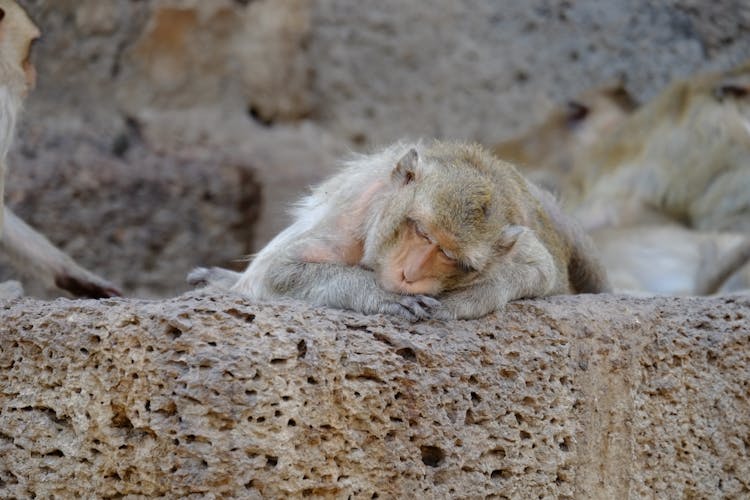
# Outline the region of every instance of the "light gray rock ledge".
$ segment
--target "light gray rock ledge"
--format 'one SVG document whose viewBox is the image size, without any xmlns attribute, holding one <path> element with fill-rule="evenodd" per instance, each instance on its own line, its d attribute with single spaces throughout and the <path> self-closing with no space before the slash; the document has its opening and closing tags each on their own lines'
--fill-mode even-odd
<svg viewBox="0 0 750 500">
<path fill-rule="evenodd" d="M 578 296 L 516 302 L 500 312 L 478 321 L 408 323 L 394 318 L 311 308 L 298 304 L 254 305 L 236 297 L 190 293 L 171 300 L 39 301 L 26 299 L 0 305 L 0 497 L 115 497 L 126 496 L 284 498 L 329 496 L 339 498 L 653 498 L 748 498 L 750 487 L 750 298 L 637 299 L 614 296 Z"/>
</svg>

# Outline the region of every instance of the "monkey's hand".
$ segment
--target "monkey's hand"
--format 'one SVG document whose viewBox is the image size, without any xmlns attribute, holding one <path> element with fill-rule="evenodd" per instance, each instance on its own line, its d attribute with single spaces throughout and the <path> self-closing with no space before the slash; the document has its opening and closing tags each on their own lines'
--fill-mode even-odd
<svg viewBox="0 0 750 500">
<path fill-rule="evenodd" d="M 486 270 L 487 279 L 469 286 L 448 291 L 440 296 L 443 307 L 433 313 L 433 318 L 446 320 L 457 319 L 471 319 L 478 318 L 503 307 L 509 301 L 522 298 L 539 297 L 549 295 L 554 289 L 556 281 L 556 270 L 552 256 L 541 243 L 532 231 L 524 231 L 518 238 L 511 253 L 491 268 Z"/>
<path fill-rule="evenodd" d="M 432 318 L 435 311 L 439 310 L 442 306 L 440 301 L 431 297 L 423 295 L 402 295 L 397 302 L 383 303 L 384 312 L 404 317 L 413 322 Z"/>
<path fill-rule="evenodd" d="M 239 280 L 241 274 L 230 270 L 217 267 L 208 268 L 198 267 L 190 272 L 187 277 L 187 282 L 193 286 L 209 286 L 228 290 Z"/>
<path fill-rule="evenodd" d="M 283 297 L 290 297 L 306 301 L 316 305 L 352 310 L 367 314 L 388 314 L 400 316 L 412 321 L 417 321 L 433 317 L 433 312 L 442 307 L 440 301 L 434 298 L 422 295 L 403 295 L 387 291 L 378 285 L 372 271 L 361 267 L 327 263 L 317 263 L 293 261 L 281 261 L 255 273 L 251 266 L 232 289 L 255 299 L 265 300 Z"/>
</svg>

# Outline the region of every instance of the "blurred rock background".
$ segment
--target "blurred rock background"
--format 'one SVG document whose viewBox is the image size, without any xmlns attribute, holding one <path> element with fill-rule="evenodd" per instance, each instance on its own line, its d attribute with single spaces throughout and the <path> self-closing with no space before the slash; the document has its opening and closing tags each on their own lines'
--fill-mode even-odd
<svg viewBox="0 0 750 500">
<path fill-rule="evenodd" d="M 335 159 L 346 152 L 366 150 L 402 138 L 435 137 L 469 139 L 489 143 L 509 137 L 541 119 L 556 104 L 589 89 L 621 79 L 638 100 L 647 100 L 671 80 L 705 70 L 727 68 L 750 56 L 750 4 L 745 0 L 665 0 L 653 3 L 646 0 L 534 0 L 526 2 L 487 0 L 383 0 L 369 3 L 339 0 L 20 0 L 44 32 L 33 57 L 39 74 L 38 87 L 29 97 L 10 165 L 7 199 L 12 208 L 83 264 L 123 286 L 128 294 L 150 297 L 173 295 L 187 289 L 183 278 L 194 265 L 244 266 L 240 258 L 265 244 L 286 222 L 285 210 L 289 203 L 336 167 Z M 15 276 L 0 260 L 0 280 Z M 27 283 L 27 291 L 43 297 L 50 294 Z"/>
</svg>

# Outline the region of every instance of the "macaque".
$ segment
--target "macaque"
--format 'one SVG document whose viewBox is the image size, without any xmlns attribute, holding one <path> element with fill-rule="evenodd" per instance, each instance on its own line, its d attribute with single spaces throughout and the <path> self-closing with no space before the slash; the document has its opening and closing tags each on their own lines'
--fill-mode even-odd
<svg viewBox="0 0 750 500">
<path fill-rule="evenodd" d="M 52 285 L 76 295 L 92 297 L 108 297 L 121 294 L 114 285 L 77 265 L 73 260 L 53 245 L 43 236 L 31 228 L 4 206 L 4 182 L 7 154 L 12 142 L 17 118 L 20 112 L 22 101 L 35 84 L 36 74 L 30 59 L 31 44 L 40 36 L 39 30 L 26 13 L 14 0 L 0 0 L 0 248 L 22 272 L 41 280 L 48 285 Z M 0 287 L 0 298 L 19 294 L 17 282 Z"/>
<path fill-rule="evenodd" d="M 543 122 L 515 138 L 495 144 L 492 149 L 497 156 L 519 167 L 524 174 L 537 184 L 553 192 L 559 192 L 566 176 L 570 173 L 577 156 L 607 134 L 636 108 L 636 103 L 621 84 L 607 86 L 584 93 L 579 97 L 552 111 Z"/>
<path fill-rule="evenodd" d="M 596 243 L 615 290 L 641 293 L 690 294 L 713 294 L 750 288 L 750 277 L 748 231 L 750 227 L 750 66 L 750 62 L 729 71 L 699 76 L 675 83 L 633 114 L 624 118 L 608 133 L 576 155 L 573 171 L 564 182 L 562 196 L 568 211 L 581 221 Z"/>
<path fill-rule="evenodd" d="M 694 230 L 675 224 L 647 225 L 623 228 L 603 229 L 594 232 L 592 236 L 613 288 L 618 292 L 639 295 L 707 295 L 739 291 L 750 288 L 750 273 L 739 270 L 750 261 L 750 235 L 726 232 L 707 232 Z"/>
<path fill-rule="evenodd" d="M 258 301 L 289 297 L 319 305 L 353 310 L 369 314 L 386 313 L 404 316 L 411 320 L 476 318 L 496 310 L 512 299 L 571 293 L 597 293 L 610 289 L 604 271 L 596 259 L 593 245 L 577 225 L 562 213 L 551 196 L 523 178 L 513 165 L 504 162 L 477 145 L 436 142 L 428 144 L 397 144 L 379 153 L 357 157 L 346 164 L 344 169 L 301 201 L 294 214 L 294 222 L 259 252 L 242 275 L 221 269 L 196 269 L 187 279 L 194 284 L 206 283 L 227 287 Z"/>
<path fill-rule="evenodd" d="M 747 233 L 750 228 L 750 61 L 730 71 L 698 76 L 672 85 L 633 114 L 620 122 L 618 126 L 576 159 L 576 164 L 563 192 L 564 203 L 588 230 L 652 223 L 675 223 L 701 231 L 731 231 Z"/>
</svg>

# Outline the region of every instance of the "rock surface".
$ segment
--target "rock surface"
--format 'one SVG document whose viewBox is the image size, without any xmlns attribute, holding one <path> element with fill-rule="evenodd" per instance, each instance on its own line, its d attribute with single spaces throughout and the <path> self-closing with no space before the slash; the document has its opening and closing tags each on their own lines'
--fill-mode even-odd
<svg viewBox="0 0 750 500">
<path fill-rule="evenodd" d="M 636 299 L 605 295 L 549 298 L 512 303 L 502 311 L 477 321 L 407 323 L 395 318 L 310 308 L 298 303 L 254 305 L 238 297 L 193 293 L 165 301 L 108 300 L 42 302 L 26 299 L 0 305 L 0 497 L 110 497 L 123 495 L 282 498 L 321 496 L 344 498 L 748 498 L 750 487 L 750 299 L 739 297 L 691 299 Z"/>
</svg>

